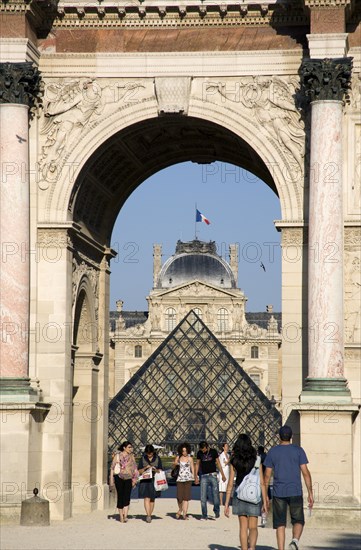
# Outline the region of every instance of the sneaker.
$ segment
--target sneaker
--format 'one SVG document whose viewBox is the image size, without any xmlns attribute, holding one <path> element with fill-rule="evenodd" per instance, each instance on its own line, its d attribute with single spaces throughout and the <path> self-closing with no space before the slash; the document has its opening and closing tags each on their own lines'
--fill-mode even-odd
<svg viewBox="0 0 361 550">
<path fill-rule="evenodd" d="M 152 519 L 151 516 L 147 516 L 146 518 L 146 522 L 149 523 L 151 523 Z"/>
<path fill-rule="evenodd" d="M 294 540 L 292 540 L 289 546 L 289 549 L 292 550 L 299 550 L 299 548 L 298 541 Z"/>
<path fill-rule="evenodd" d="M 216 519 L 220 518 L 220 514 L 218 513 L 216 514 L 215 515 L 215 519 Z"/>
<path fill-rule="evenodd" d="M 200 521 L 207 521 L 208 518 L 207 517 L 203 517 L 203 515 L 200 519 Z"/>
</svg>

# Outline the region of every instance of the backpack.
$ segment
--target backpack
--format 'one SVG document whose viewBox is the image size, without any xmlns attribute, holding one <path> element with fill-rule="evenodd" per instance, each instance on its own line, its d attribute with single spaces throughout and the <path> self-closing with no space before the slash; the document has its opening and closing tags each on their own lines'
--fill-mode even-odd
<svg viewBox="0 0 361 550">
<path fill-rule="evenodd" d="M 245 476 L 241 483 L 236 490 L 236 495 L 238 499 L 252 504 L 258 504 L 261 500 L 262 496 L 260 482 L 260 474 L 259 469 L 261 460 L 258 456 L 250 473 Z"/>
</svg>

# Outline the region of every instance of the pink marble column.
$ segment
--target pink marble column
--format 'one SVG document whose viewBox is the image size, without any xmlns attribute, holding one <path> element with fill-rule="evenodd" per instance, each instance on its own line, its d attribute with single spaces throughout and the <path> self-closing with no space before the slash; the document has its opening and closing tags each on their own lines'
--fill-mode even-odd
<svg viewBox="0 0 361 550">
<path fill-rule="evenodd" d="M 308 274 L 309 282 L 308 296 L 309 336 L 309 377 L 316 378 L 343 377 L 343 253 L 342 153 L 341 131 L 342 123 L 342 103 L 337 101 L 317 101 L 312 104 L 311 154 L 310 165 L 309 232 Z"/>
<path fill-rule="evenodd" d="M 347 80 L 350 73 L 350 59 L 342 60 L 310 60 L 311 71 L 307 71 L 309 90 L 312 99 L 309 204 L 308 275 L 308 375 L 303 394 L 328 394 L 345 396 L 349 395 L 344 374 L 344 324 L 343 301 L 343 221 L 342 142 L 343 106 L 342 99 L 347 87 Z"/>
<path fill-rule="evenodd" d="M 0 243 L 1 249 L 0 280 L 0 397 L 10 400 L 17 394 L 30 396 L 34 391 L 29 387 L 28 370 L 29 297 L 30 289 L 29 271 L 30 245 L 29 237 L 30 223 L 29 178 L 29 110 L 39 90 L 40 77 L 36 68 L 30 63 L 2 63 L 0 67 L 0 150 L 1 154 L 0 173 Z"/>
<path fill-rule="evenodd" d="M 1 259 L 0 282 L 1 333 L 0 372 L 1 377 L 26 377 L 28 373 L 28 334 L 29 310 L 29 189 L 28 166 L 29 162 L 28 143 L 28 105 L 2 104 L 0 110 L 1 175 L 0 190 L 0 213 Z"/>
</svg>

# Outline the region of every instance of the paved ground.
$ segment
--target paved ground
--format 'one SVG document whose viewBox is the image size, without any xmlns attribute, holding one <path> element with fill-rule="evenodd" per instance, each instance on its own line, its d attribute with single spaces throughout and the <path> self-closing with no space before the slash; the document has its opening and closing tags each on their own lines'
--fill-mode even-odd
<svg viewBox="0 0 361 550">
<path fill-rule="evenodd" d="M 117 520 L 114 507 L 107 511 L 99 511 L 85 515 L 77 516 L 63 522 L 53 521 L 49 527 L 2 526 L 0 532 L 0 550 L 156 550 L 237 550 L 239 546 L 237 517 L 225 518 L 222 510 L 221 519 L 200 522 L 200 502 L 195 500 L 191 501 L 189 510 L 193 517 L 188 521 L 176 520 L 175 513 L 177 509 L 175 499 L 162 497 L 156 501 L 155 516 L 151 524 L 145 523 L 143 501 L 133 500 L 131 504 L 130 521 L 126 524 L 122 524 Z M 302 540 L 301 550 L 361 550 L 359 526 L 355 526 L 355 532 L 337 530 L 329 531 L 306 528 Z M 274 550 L 275 546 L 275 534 L 272 528 L 260 528 L 257 550 Z M 287 545 L 291 538 L 291 532 L 287 529 Z M 171 488 L 167 493 L 167 497 L 171 495 Z M 211 505 L 208 512 L 212 512 Z"/>
</svg>

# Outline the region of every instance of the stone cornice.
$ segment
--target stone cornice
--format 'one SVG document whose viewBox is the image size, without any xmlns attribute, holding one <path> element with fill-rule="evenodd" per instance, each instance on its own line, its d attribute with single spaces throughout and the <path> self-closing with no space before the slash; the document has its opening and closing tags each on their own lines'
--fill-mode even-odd
<svg viewBox="0 0 361 550">
<path fill-rule="evenodd" d="M 308 18 L 305 14 L 302 4 L 297 0 L 278 2 L 274 0 L 269 0 L 265 2 L 255 2 L 251 1 L 242 3 L 189 0 L 165 1 L 141 0 L 132 2 L 119 1 L 115 6 L 113 2 L 60 2 L 57 11 L 57 17 L 54 23 L 54 28 L 74 28 L 155 27 L 194 27 L 254 25 L 267 25 L 272 21 L 272 25 L 304 25 L 308 23 Z"/>
<path fill-rule="evenodd" d="M 37 68 L 30 62 L 23 62 L 21 63 L 0 63 L 0 103 L 11 103 L 28 105 L 30 109 L 37 106 L 41 103 L 41 97 L 43 90 L 40 73 Z"/>
<path fill-rule="evenodd" d="M 338 59 L 311 59 L 303 61 L 301 68 L 301 81 L 305 95 L 312 101 L 327 101 L 332 100 L 341 101 L 346 97 L 351 84 L 352 62 L 351 58 L 346 57 Z"/>
</svg>

